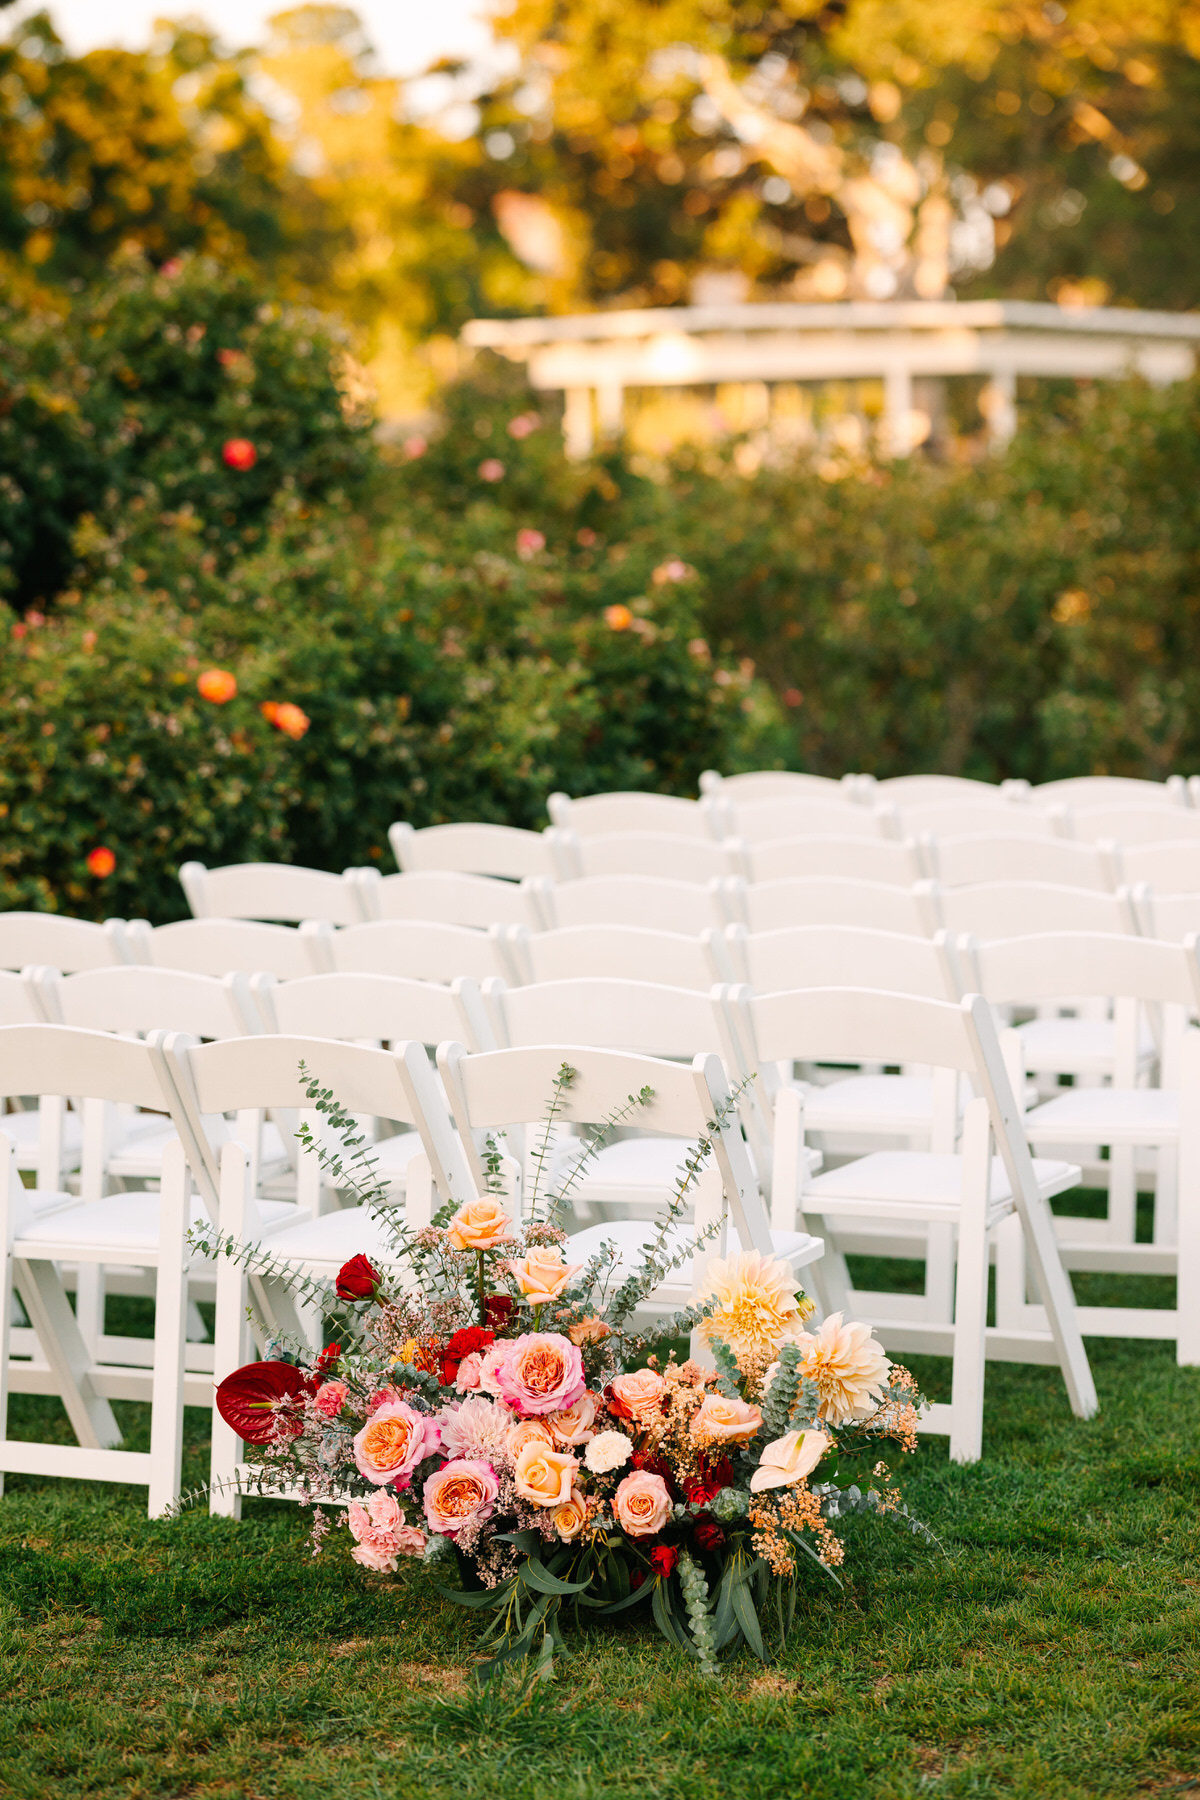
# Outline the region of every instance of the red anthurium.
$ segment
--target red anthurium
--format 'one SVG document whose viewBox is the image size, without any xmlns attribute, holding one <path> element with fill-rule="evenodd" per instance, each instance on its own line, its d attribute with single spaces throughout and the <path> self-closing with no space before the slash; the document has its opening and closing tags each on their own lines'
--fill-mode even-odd
<svg viewBox="0 0 1200 1800">
<path fill-rule="evenodd" d="M 247 1443 L 265 1443 L 271 1441 L 276 1431 L 277 1410 L 281 1403 L 296 1399 L 303 1391 L 305 1384 L 302 1372 L 292 1364 L 271 1360 L 251 1363 L 231 1374 L 216 1389 L 216 1405 L 221 1417 Z M 296 1436 L 300 1429 L 299 1421 L 286 1420 L 285 1425 Z"/>
<path fill-rule="evenodd" d="M 374 1298 L 382 1278 L 364 1254 L 358 1254 L 343 1265 L 336 1279 L 336 1292 L 339 1298 L 349 1300 Z"/>
</svg>

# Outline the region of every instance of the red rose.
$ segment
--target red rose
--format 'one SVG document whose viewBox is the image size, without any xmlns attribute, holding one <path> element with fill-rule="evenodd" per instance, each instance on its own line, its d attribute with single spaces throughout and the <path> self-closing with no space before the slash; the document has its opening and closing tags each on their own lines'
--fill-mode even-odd
<svg viewBox="0 0 1200 1800">
<path fill-rule="evenodd" d="M 442 1353 L 441 1366 L 441 1381 L 444 1386 L 452 1386 L 457 1378 L 461 1362 L 470 1355 L 483 1352 L 495 1342 L 495 1332 L 476 1326 L 461 1329 L 453 1334 Z"/>
<path fill-rule="evenodd" d="M 721 1488 L 734 1484 L 734 1474 L 731 1462 L 726 1455 L 713 1460 L 702 1457 L 696 1474 L 684 1482 L 684 1495 L 688 1502 L 705 1505 L 712 1500 Z"/>
<path fill-rule="evenodd" d="M 381 1277 L 365 1255 L 358 1254 L 343 1265 L 336 1279 L 336 1292 L 339 1298 L 346 1300 L 373 1299 L 381 1283 Z"/>
<path fill-rule="evenodd" d="M 658 1545 L 650 1551 L 650 1562 L 659 1576 L 665 1579 L 669 1577 L 674 1571 L 679 1559 L 679 1553 L 677 1548 L 667 1545 Z"/>
<path fill-rule="evenodd" d="M 485 1302 L 486 1324 L 498 1333 L 507 1322 L 513 1311 L 515 1303 L 513 1298 L 505 1295 L 493 1294 L 486 1297 Z"/>
<path fill-rule="evenodd" d="M 694 1522 L 694 1536 L 697 1547 L 704 1552 L 712 1552 L 723 1546 L 726 1540 L 724 1530 L 709 1514 L 702 1514 L 697 1516 Z"/>
<path fill-rule="evenodd" d="M 231 1374 L 217 1387 L 215 1399 L 220 1416 L 247 1443 L 267 1443 L 276 1435 L 277 1410 L 281 1404 L 297 1399 L 305 1385 L 304 1376 L 293 1364 L 271 1360 L 251 1363 Z M 285 1417 L 283 1423 L 292 1436 L 298 1435 L 302 1428 L 299 1420 Z"/>
<path fill-rule="evenodd" d="M 646 1470 L 661 1477 L 673 1499 L 679 1498 L 679 1489 L 669 1462 L 664 1457 L 641 1451 L 635 1451 L 631 1458 L 631 1466 L 635 1469 Z"/>
</svg>

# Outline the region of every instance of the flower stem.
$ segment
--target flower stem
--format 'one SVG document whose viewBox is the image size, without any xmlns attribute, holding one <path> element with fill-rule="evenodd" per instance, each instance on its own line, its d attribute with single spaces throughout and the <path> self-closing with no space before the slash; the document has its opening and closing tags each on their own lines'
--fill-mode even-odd
<svg viewBox="0 0 1200 1800">
<path fill-rule="evenodd" d="M 482 1250 L 477 1250 L 477 1282 L 480 1325 L 486 1327 L 487 1321 L 486 1288 L 484 1255 Z"/>
</svg>

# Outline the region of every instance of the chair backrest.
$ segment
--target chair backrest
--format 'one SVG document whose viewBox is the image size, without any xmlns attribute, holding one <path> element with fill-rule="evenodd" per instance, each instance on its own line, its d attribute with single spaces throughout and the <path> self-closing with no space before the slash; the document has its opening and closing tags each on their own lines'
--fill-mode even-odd
<svg viewBox="0 0 1200 1800">
<path fill-rule="evenodd" d="M 738 802 L 807 795 L 835 798 L 843 794 L 854 797 L 848 785 L 853 783 L 854 777 L 833 778 L 804 772 L 777 770 L 748 771 L 726 776 L 708 769 L 701 774 L 699 784 L 701 795 L 717 795 L 729 801 Z"/>
<path fill-rule="evenodd" d="M 975 884 L 958 888 L 937 888 L 943 925 L 953 932 L 971 932 L 982 940 L 1063 931 L 1137 934 L 1138 924 L 1129 889 L 1123 888 L 1112 894 L 1048 883 L 1015 881 Z"/>
<path fill-rule="evenodd" d="M 336 924 L 351 924 L 366 917 L 355 872 L 349 869 L 339 874 L 282 864 L 244 863 L 210 870 L 198 862 L 187 862 L 179 869 L 179 878 L 195 918 L 252 919 L 296 922 L 316 918 Z"/>
<path fill-rule="evenodd" d="M 560 793 L 551 794 L 547 804 L 553 826 L 577 833 L 581 838 L 616 832 L 653 832 L 674 837 L 718 839 L 724 835 L 723 811 L 717 801 L 706 797 L 698 800 L 645 792 L 609 792 L 577 798 Z"/>
<path fill-rule="evenodd" d="M 251 987 L 266 1030 L 285 1035 L 394 1044 L 412 1039 L 432 1047 L 449 1038 L 464 1038 L 475 1049 L 495 1048 L 494 1033 L 477 984 L 469 978 L 458 978 L 452 986 L 380 974 L 329 973 L 279 983 L 268 975 L 254 976 Z"/>
<path fill-rule="evenodd" d="M 587 877 L 560 885 L 542 881 L 536 895 L 545 928 L 620 924 L 697 936 L 706 928 L 723 926 L 727 919 L 722 882 L 719 877 L 704 885 L 659 877 L 628 875 Z"/>
<path fill-rule="evenodd" d="M 730 925 L 725 933 L 738 979 L 760 992 L 838 985 L 874 988 L 957 1002 L 963 991 L 947 933 L 940 932 L 933 938 L 840 925 L 797 927 L 751 934 L 741 925 Z"/>
<path fill-rule="evenodd" d="M 755 884 L 791 878 L 826 877 L 861 880 L 907 887 L 926 875 L 916 840 L 840 835 L 816 835 L 745 843 L 743 857 L 747 879 Z M 744 840 L 727 841 L 727 849 L 735 842 L 741 844 Z"/>
<path fill-rule="evenodd" d="M 524 981 L 543 982 L 609 976 L 708 992 L 714 978 L 731 978 L 722 933 L 714 927 L 696 936 L 622 925 L 592 925 L 566 928 L 533 934 L 518 926 L 511 933 L 517 959 L 525 967 Z"/>
<path fill-rule="evenodd" d="M 1200 841 L 1187 837 L 1121 847 L 1120 858 L 1124 879 L 1133 884 L 1146 883 L 1165 894 L 1179 894 L 1200 892 Z"/>
<path fill-rule="evenodd" d="M 900 807 L 918 806 L 957 802 L 990 801 L 1006 801 L 1010 797 L 997 785 L 965 777 L 933 773 L 884 778 L 873 781 L 874 792 L 880 797 Z"/>
<path fill-rule="evenodd" d="M 130 962 L 133 958 L 127 941 L 125 922 L 115 918 L 99 924 L 49 913 L 27 912 L 0 912 L 0 967 L 16 971 L 31 965 L 48 965 L 71 972 L 108 967 Z"/>
<path fill-rule="evenodd" d="M 233 919 L 190 919 L 154 928 L 144 920 L 131 921 L 125 930 L 134 962 L 161 969 L 182 970 L 198 975 L 221 976 L 230 971 L 252 972 L 267 970 L 284 981 L 314 972 L 314 954 L 320 956 L 323 941 L 309 928 Z"/>
<path fill-rule="evenodd" d="M 576 861 L 573 873 L 584 878 L 617 875 L 636 875 L 701 883 L 730 873 L 727 845 L 714 839 L 673 837 L 653 830 L 623 831 L 576 837 L 573 833 L 560 834 L 570 840 Z"/>
<path fill-rule="evenodd" d="M 509 933 L 518 928 L 495 926 L 485 932 L 463 926 L 414 920 L 386 920 L 351 926 L 337 932 L 326 927 L 326 944 L 332 969 L 337 972 L 402 976 L 423 981 L 451 982 L 460 975 L 480 980 L 496 975 L 519 980 L 523 973 L 514 962 L 508 946 Z"/>
<path fill-rule="evenodd" d="M 383 876 L 376 870 L 359 871 L 368 916 L 372 919 L 411 919 L 434 921 L 486 930 L 490 925 L 524 923 L 528 918 L 528 903 L 520 884 L 513 881 L 467 873 L 430 869 Z M 525 881 L 548 879 L 544 877 L 525 877 Z"/>
<path fill-rule="evenodd" d="M 484 1001 L 493 1020 L 497 1045 L 511 1047 L 563 1042 L 569 1037 L 594 1047 L 691 1060 L 701 1050 L 716 1050 L 721 1038 L 710 995 L 693 989 L 612 977 L 585 977 L 534 983 L 514 989 L 499 981 L 484 984 Z"/>
<path fill-rule="evenodd" d="M 158 1030 L 179 1030 L 204 1039 L 258 1034 L 263 1028 L 251 994 L 249 977 L 239 971 L 218 977 L 140 966 L 128 966 L 63 975 L 52 969 L 40 969 L 34 974 L 46 1018 L 60 1024 L 85 1030 L 143 1034 Z"/>
<path fill-rule="evenodd" d="M 529 875 L 558 875 L 561 871 L 555 856 L 551 834 L 484 822 L 466 822 L 437 825 L 420 829 L 400 820 L 388 828 L 389 841 L 399 869 L 404 873 L 441 871 L 520 880 Z"/>
<path fill-rule="evenodd" d="M 477 1182 L 482 1176 L 480 1146 L 485 1136 L 542 1116 L 564 1062 L 576 1072 L 562 1094 L 559 1116 L 563 1121 L 594 1125 L 611 1117 L 645 1088 L 652 1090 L 647 1103 L 628 1114 L 628 1123 L 640 1131 L 695 1141 L 709 1134 L 712 1121 L 722 1121 L 714 1134 L 715 1158 L 735 1226 L 743 1246 L 771 1254 L 772 1244 L 766 1213 L 733 1108 L 720 1058 L 714 1053 L 696 1055 L 690 1066 L 604 1049 L 569 1044 L 512 1048 L 472 1057 L 462 1045 L 446 1044 L 438 1049 L 438 1065 L 455 1117 L 474 1162 Z"/>
<path fill-rule="evenodd" d="M 321 1038 L 271 1035 L 199 1045 L 183 1033 L 167 1035 L 161 1046 L 170 1080 L 170 1110 L 200 1188 L 215 1213 L 219 1184 L 219 1151 L 230 1138 L 223 1115 L 251 1111 L 295 1111 L 313 1118 L 307 1083 L 315 1078 L 350 1113 L 394 1120 L 418 1127 L 441 1199 L 460 1203 L 474 1196 L 475 1183 L 449 1119 L 427 1054 L 421 1043 L 405 1042 L 389 1051 Z M 314 1181 L 315 1157 L 302 1159 L 300 1170 Z"/>
<path fill-rule="evenodd" d="M 905 834 L 928 834 L 940 838 L 962 837 L 986 834 L 1009 837 L 1045 838 L 1067 835 L 1068 815 L 1065 808 L 1038 807 L 1009 800 L 988 797 L 981 800 L 905 805 L 900 815 Z"/>
<path fill-rule="evenodd" d="M 1141 883 L 1134 891 L 1134 903 L 1142 934 L 1147 937 L 1180 944 L 1190 933 L 1200 931 L 1200 892 L 1180 893 L 1160 893 Z"/>
<path fill-rule="evenodd" d="M 1163 803 L 1142 802 L 1134 804 L 1080 807 L 1072 813 L 1074 835 L 1082 840 L 1115 839 L 1122 845 L 1152 844 L 1171 839 L 1200 841 L 1200 814 L 1189 808 Z"/>
<path fill-rule="evenodd" d="M 47 1013 L 40 989 L 41 970 L 34 966 L 20 972 L 0 971 L 0 1025 L 32 1024 L 53 1022 Z"/>
<path fill-rule="evenodd" d="M 1011 835 L 996 832 L 957 838 L 936 838 L 928 834 L 923 840 L 926 871 L 948 887 L 1011 881 L 1034 881 L 1112 892 L 1121 884 L 1121 867 L 1116 845 L 1109 842 L 1085 843 L 1055 837 Z"/>
<path fill-rule="evenodd" d="M 1165 783 L 1133 778 L 1105 776 L 1084 776 L 1057 780 L 1042 784 L 1030 790 L 1034 803 L 1043 803 L 1048 800 L 1065 802 L 1074 807 L 1088 808 L 1094 806 L 1125 806 L 1146 803 L 1154 806 L 1166 803 L 1186 807 L 1188 803 L 1187 785 L 1181 775 L 1172 775 Z"/>
<path fill-rule="evenodd" d="M 65 1099 L 77 1097 L 107 1101 L 155 1111 L 166 1110 L 171 1096 L 155 1043 L 52 1023 L 0 1025 L 0 1098 L 34 1094 Z"/>
<path fill-rule="evenodd" d="M 957 941 L 964 972 L 993 1003 L 1032 1002 L 1084 998 L 1125 998 L 1184 1007 L 1195 1005 L 1195 992 L 1187 954 L 1180 946 L 1122 935 L 1081 931 L 1045 933 L 983 942 L 966 935 Z"/>
<path fill-rule="evenodd" d="M 750 845 L 790 837 L 819 836 L 848 836 L 870 838 L 897 838 L 901 835 L 895 809 L 885 804 L 862 805 L 856 803 L 848 794 L 843 798 L 810 797 L 776 798 L 728 804 L 729 834 L 745 839 Z"/>
<path fill-rule="evenodd" d="M 811 877 L 767 882 L 750 886 L 731 878 L 728 885 L 730 913 L 743 921 L 751 932 L 772 931 L 794 926 L 840 924 L 930 937 L 942 924 L 931 884 L 925 881 L 906 888 L 865 880 Z"/>
</svg>

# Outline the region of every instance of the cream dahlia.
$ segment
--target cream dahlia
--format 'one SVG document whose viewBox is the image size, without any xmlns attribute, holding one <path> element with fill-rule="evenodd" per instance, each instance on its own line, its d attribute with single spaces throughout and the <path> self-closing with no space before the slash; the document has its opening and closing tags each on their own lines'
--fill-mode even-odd
<svg viewBox="0 0 1200 1800">
<path fill-rule="evenodd" d="M 835 1425 L 867 1417 L 880 1402 L 891 1364 L 865 1322 L 844 1323 L 842 1312 L 831 1314 L 815 1333 L 800 1333 L 796 1339 L 802 1350 L 800 1373 L 815 1382 L 820 1400 L 819 1416 Z"/>
<path fill-rule="evenodd" d="M 796 1340 L 810 1303 L 803 1297 L 789 1263 L 753 1250 L 710 1262 L 701 1298 L 715 1303 L 698 1329 L 710 1342 L 716 1337 L 726 1343 L 738 1360 L 761 1364 L 774 1359 L 783 1343 Z"/>
</svg>

